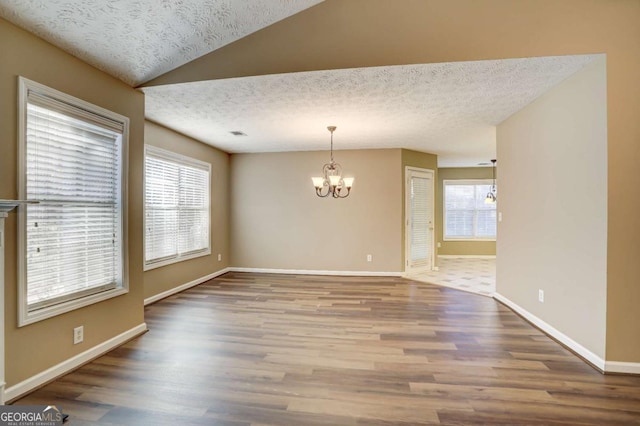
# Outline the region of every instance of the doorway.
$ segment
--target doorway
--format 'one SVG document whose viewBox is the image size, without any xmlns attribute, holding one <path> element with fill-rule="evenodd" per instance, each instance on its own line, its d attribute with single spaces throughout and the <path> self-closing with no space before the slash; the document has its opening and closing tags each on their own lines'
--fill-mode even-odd
<svg viewBox="0 0 640 426">
<path fill-rule="evenodd" d="M 405 167 L 405 174 L 406 179 L 405 192 L 405 274 L 410 275 L 432 270 L 435 262 L 434 237 L 434 194 L 435 186 L 433 170 Z"/>
</svg>

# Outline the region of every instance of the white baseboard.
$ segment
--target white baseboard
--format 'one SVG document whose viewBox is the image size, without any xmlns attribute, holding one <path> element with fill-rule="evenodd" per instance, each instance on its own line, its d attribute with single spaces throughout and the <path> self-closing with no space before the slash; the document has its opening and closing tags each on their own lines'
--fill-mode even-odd
<svg viewBox="0 0 640 426">
<path fill-rule="evenodd" d="M 472 258 L 479 259 L 495 259 L 497 255 L 437 255 L 438 258 L 452 259 L 455 258 L 467 258 L 474 259 Z"/>
<path fill-rule="evenodd" d="M 224 274 L 232 270 L 232 268 L 224 268 L 224 269 L 217 271 L 203 277 L 201 277 L 189 282 L 160 293 L 145 299 L 144 300 L 144 304 L 145 306 L 175 294 L 183 291 L 200 284 L 212 279 L 216 277 Z"/>
<path fill-rule="evenodd" d="M 640 363 L 625 362 L 611 361 L 605 361 L 605 372 L 610 373 L 616 373 L 631 374 L 640 375 Z"/>
<path fill-rule="evenodd" d="M 601 371 L 606 372 L 606 365 L 605 360 L 569 337 L 552 326 L 505 297 L 498 293 L 494 293 L 493 297 L 520 315 L 539 329 L 564 345 Z"/>
<path fill-rule="evenodd" d="M 640 374 L 640 363 L 630 362 L 609 361 L 603 359 L 592 352 L 539 318 L 524 309 L 507 298 L 498 293 L 494 293 L 493 297 L 497 300 L 504 304 L 533 324 L 545 333 L 552 337 L 579 355 L 588 362 L 600 370 L 605 373 L 636 374 Z"/>
<path fill-rule="evenodd" d="M 58 364 L 6 389 L 3 396 L 3 401 L 12 401 L 53 380 L 85 364 L 136 337 L 147 331 L 147 323 L 143 323 L 118 335 Z"/>
<path fill-rule="evenodd" d="M 236 272 L 265 273 L 281 274 L 304 275 L 318 275 L 341 276 L 377 276 L 381 277 L 384 276 L 399 277 L 404 274 L 401 272 L 384 272 L 362 271 L 343 271 L 321 270 L 309 270 L 287 269 L 252 268 L 236 267 L 231 267 L 229 271 Z"/>
</svg>

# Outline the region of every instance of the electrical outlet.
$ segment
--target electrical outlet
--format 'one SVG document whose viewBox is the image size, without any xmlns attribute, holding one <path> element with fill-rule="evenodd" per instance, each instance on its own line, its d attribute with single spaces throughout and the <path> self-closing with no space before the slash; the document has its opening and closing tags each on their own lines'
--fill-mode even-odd
<svg viewBox="0 0 640 426">
<path fill-rule="evenodd" d="M 222 255 L 220 254 L 218 254 L 218 261 L 221 261 L 222 259 Z"/>
<path fill-rule="evenodd" d="M 83 331 L 83 326 L 80 326 L 73 329 L 73 342 L 74 344 L 78 344 L 83 342 L 83 335 L 84 329 Z"/>
<path fill-rule="evenodd" d="M 501 222 L 502 220 L 502 212 L 498 212 L 498 222 Z"/>
<path fill-rule="evenodd" d="M 538 294 L 538 298 L 539 302 L 544 303 L 544 291 L 541 289 L 539 289 Z"/>
<path fill-rule="evenodd" d="M 367 256 L 367 262 L 372 262 L 372 256 L 373 255 L 369 254 Z"/>
<path fill-rule="evenodd" d="M 437 248 L 441 248 L 441 242 L 437 242 Z"/>
</svg>

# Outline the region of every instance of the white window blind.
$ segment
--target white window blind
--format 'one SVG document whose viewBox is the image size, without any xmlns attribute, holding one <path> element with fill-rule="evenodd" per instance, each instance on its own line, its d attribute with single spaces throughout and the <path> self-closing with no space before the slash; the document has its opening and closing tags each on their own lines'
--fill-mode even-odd
<svg viewBox="0 0 640 426">
<path fill-rule="evenodd" d="M 203 255 L 210 254 L 210 164 L 150 146 L 146 146 L 145 153 L 145 264 L 147 269 Z"/>
<path fill-rule="evenodd" d="M 22 218 L 21 243 L 25 254 L 22 281 L 26 314 L 22 319 L 27 319 L 30 313 L 123 287 L 123 136 L 126 130 L 126 123 L 90 110 L 91 105 L 22 78 L 21 96 L 25 101 L 23 116 L 24 125 L 21 150 L 23 175 L 20 195 L 39 204 L 28 204 Z"/>
<path fill-rule="evenodd" d="M 412 263 L 428 260 L 429 250 L 431 246 L 431 232 L 429 231 L 430 223 L 430 209 L 432 198 L 431 190 L 432 186 L 432 180 L 414 176 L 410 178 L 411 192 L 411 242 L 410 253 Z"/>
<path fill-rule="evenodd" d="M 492 185 L 492 181 L 444 181 L 444 240 L 494 240 L 496 236 L 496 204 L 485 204 L 485 198 Z"/>
</svg>

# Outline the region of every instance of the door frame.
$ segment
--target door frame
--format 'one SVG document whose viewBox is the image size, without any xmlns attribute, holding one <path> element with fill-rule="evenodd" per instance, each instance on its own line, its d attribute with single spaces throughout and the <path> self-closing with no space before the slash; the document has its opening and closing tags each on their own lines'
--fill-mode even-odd
<svg viewBox="0 0 640 426">
<path fill-rule="evenodd" d="M 432 184 L 430 206 L 430 212 L 433 224 L 433 229 L 431 229 L 431 235 L 430 260 L 431 266 L 429 270 L 437 270 L 435 263 L 435 249 L 436 245 L 435 240 L 435 192 L 436 188 L 435 179 L 435 171 L 432 169 L 427 169 L 410 166 L 405 166 L 404 175 L 404 190 L 405 206 L 404 225 L 405 245 L 404 268 L 404 275 L 410 275 L 412 272 L 409 267 L 410 259 L 410 244 L 411 240 L 410 221 L 411 206 L 410 187 L 410 172 L 416 172 L 430 175 Z"/>
<path fill-rule="evenodd" d="M 411 200 L 411 180 L 411 173 L 415 172 L 429 175 L 431 182 L 431 198 L 430 203 L 431 209 L 431 216 L 433 223 L 433 229 L 431 229 L 431 245 L 430 250 L 431 260 L 431 268 L 428 270 L 436 270 L 435 259 L 436 259 L 435 252 L 436 243 L 435 240 L 435 204 L 436 192 L 435 171 L 432 169 L 424 169 L 419 167 L 405 166 L 404 171 L 404 240 L 405 244 L 404 251 L 404 274 L 409 276 L 412 272 L 409 267 L 411 251 L 411 230 L 410 226 Z"/>
</svg>

